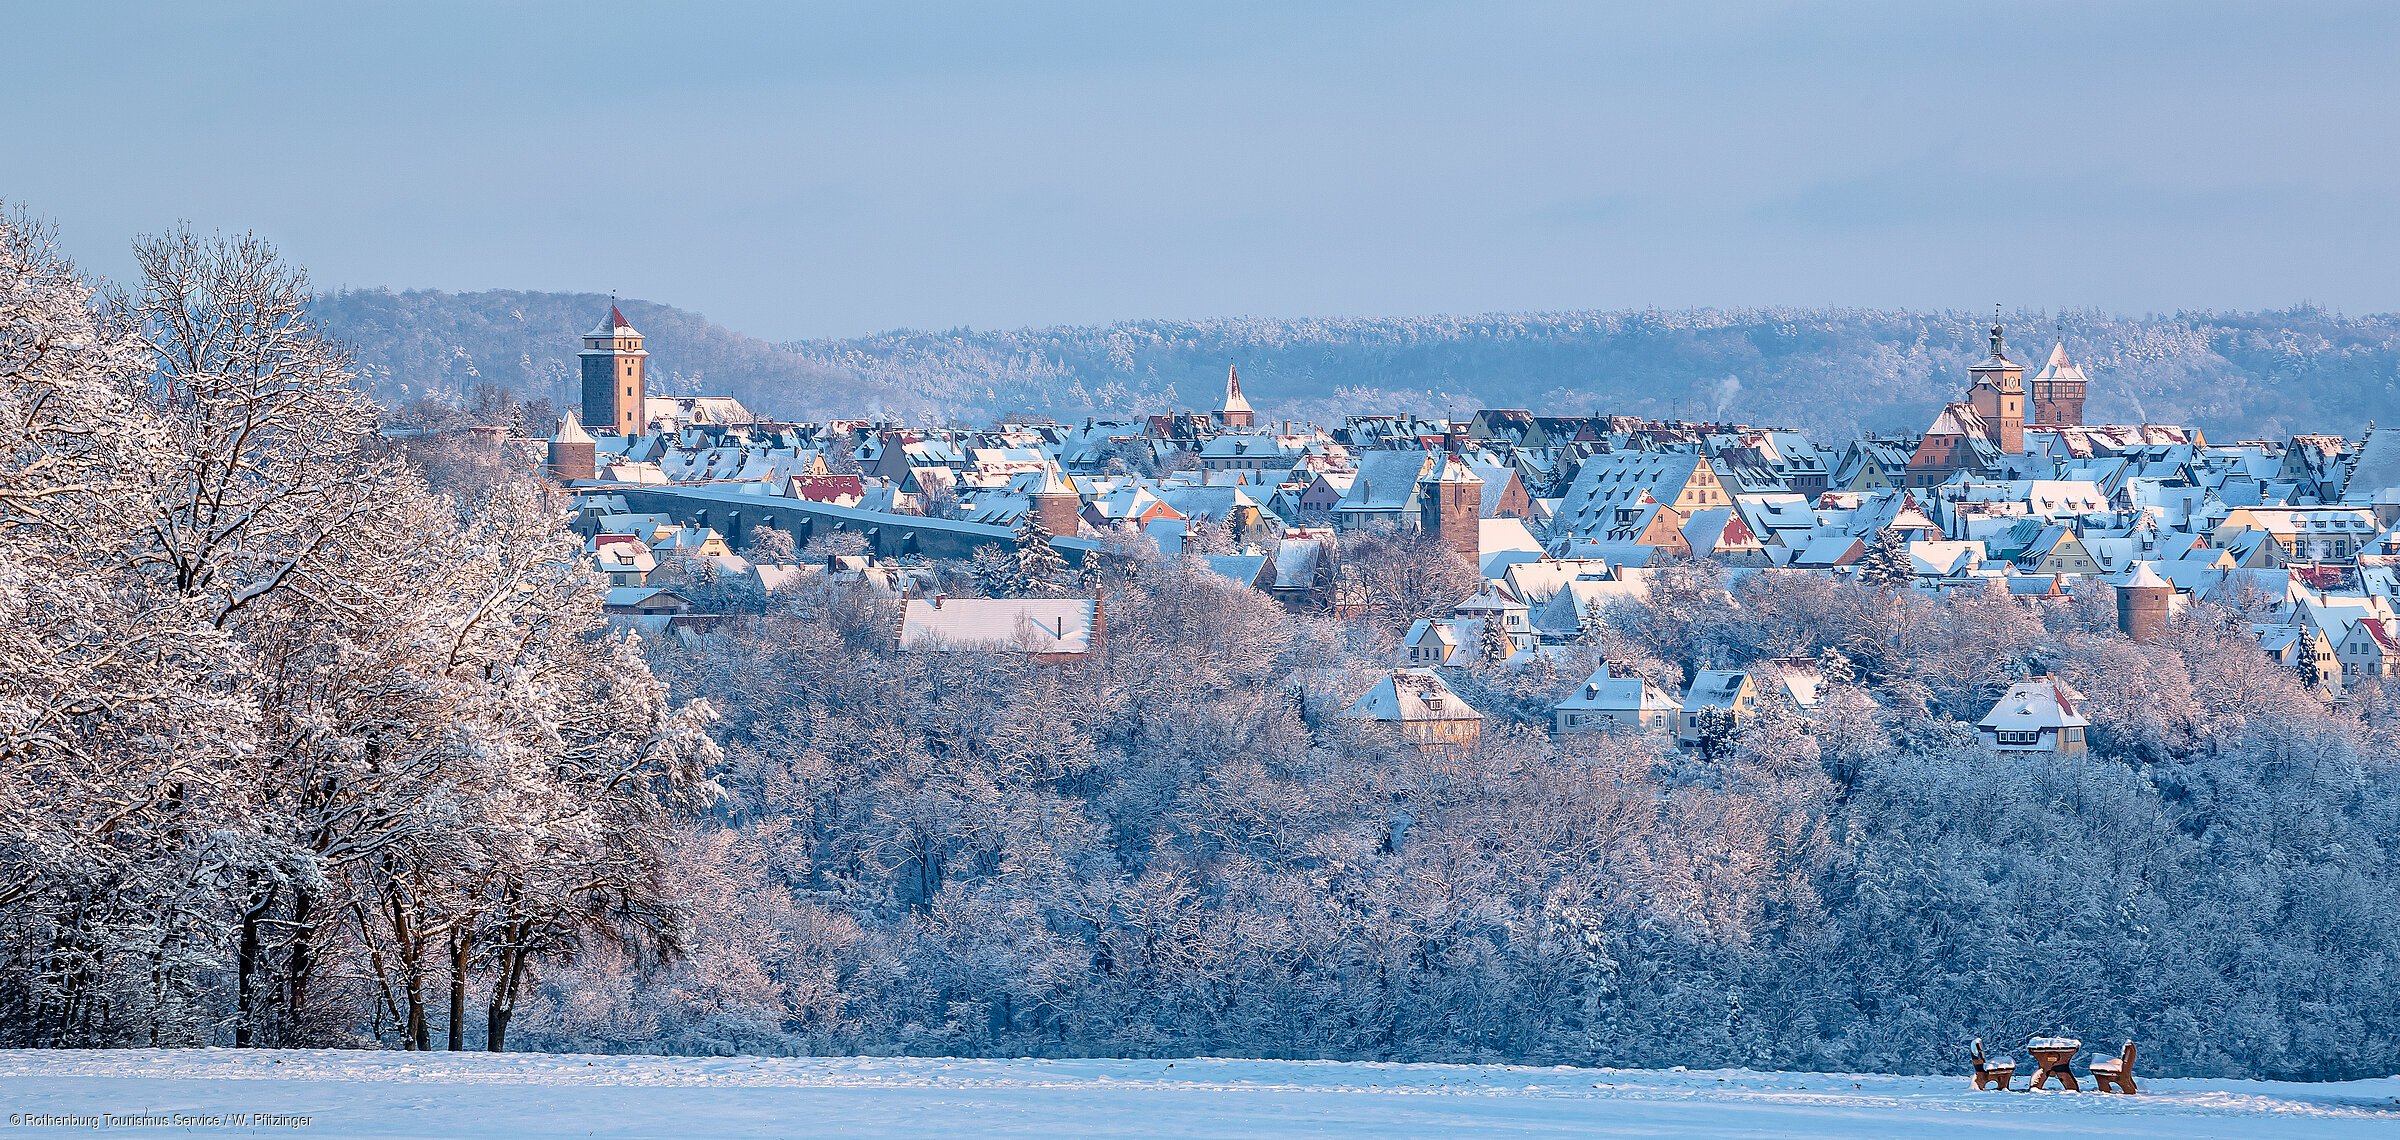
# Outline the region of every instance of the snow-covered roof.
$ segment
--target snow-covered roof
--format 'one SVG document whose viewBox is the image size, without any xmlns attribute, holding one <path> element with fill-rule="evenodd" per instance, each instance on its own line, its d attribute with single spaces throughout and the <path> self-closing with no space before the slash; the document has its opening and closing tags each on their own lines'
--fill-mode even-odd
<svg viewBox="0 0 2400 1140">
<path fill-rule="evenodd" d="M 1945 406 L 1936 416 L 1924 433 L 1927 437 L 1946 436 L 1971 436 L 1981 438 L 1986 430 L 1981 420 L 1968 404 L 1952 403 Z"/>
<path fill-rule="evenodd" d="M 2152 561 L 2136 561 L 2123 582 L 2119 584 L 2120 588 L 2173 588 L 2173 583 L 2160 576 Z"/>
<path fill-rule="evenodd" d="M 1604 666 L 1553 707 L 1559 711 L 1672 712 L 1679 708 L 1678 702 L 1654 684 L 1639 677 L 1616 677 Z"/>
<path fill-rule="evenodd" d="M 1237 367 L 1229 364 L 1225 395 L 1221 410 L 1229 412 L 1249 412 L 1254 410 L 1241 391 Z"/>
<path fill-rule="evenodd" d="M 1457 696 L 1436 673 L 1425 669 L 1391 670 L 1346 710 L 1346 717 L 1396 723 L 1481 720 L 1483 715 Z"/>
<path fill-rule="evenodd" d="M 1742 671 L 1722 670 L 1700 670 L 1694 675 L 1681 706 L 1684 711 L 1695 712 L 1708 707 L 1730 708 L 1736 703 L 1748 681 L 1748 674 Z"/>
<path fill-rule="evenodd" d="M 2054 347 L 2044 365 L 2033 379 L 2039 381 L 2083 381 L 2087 379 L 2082 369 L 2069 359 L 2062 342 L 2054 342 Z"/>
<path fill-rule="evenodd" d="M 1258 581 L 1269 557 L 1262 554 L 1234 555 L 1213 555 L 1204 557 L 1203 562 L 1208 570 L 1241 586 L 1249 586 Z"/>
<path fill-rule="evenodd" d="M 1914 575 L 1933 577 L 1954 577 L 1973 569 L 1981 560 L 1984 550 L 1982 543 L 1965 541 L 1920 541 L 1910 541 L 1906 547 Z"/>
<path fill-rule="evenodd" d="M 1421 451 L 1376 450 L 1362 454 L 1352 481 L 1345 491 L 1338 509 L 1345 511 L 1395 512 L 1405 510 L 1415 493 L 1418 477 L 1430 462 L 1432 457 Z"/>
<path fill-rule="evenodd" d="M 2082 727 L 2091 723 L 2077 711 L 2082 695 L 2055 677 L 2042 677 L 2014 683 L 1979 723 L 1980 728 L 2001 731 L 2033 731 L 2073 726 Z"/>
<path fill-rule="evenodd" d="M 642 335 L 630 325 L 617 306 L 612 303 L 610 311 L 599 325 L 585 336 L 594 338 L 637 337 Z"/>
<path fill-rule="evenodd" d="M 550 442 L 569 444 L 587 444 L 596 443 L 595 439 L 584 427 L 576 410 L 570 408 L 562 418 L 556 433 Z"/>
<path fill-rule="evenodd" d="M 1479 551 L 1486 555 L 1506 551 L 1530 552 L 1538 555 L 1544 547 L 1520 519 L 1508 516 L 1478 519 Z"/>
<path fill-rule="evenodd" d="M 939 651 L 978 651 L 1017 650 L 1039 653 L 1084 653 L 1092 649 L 1098 607 L 1093 599 L 1025 599 L 945 599 L 911 600 L 905 603 L 899 645 L 902 650 Z"/>
<path fill-rule="evenodd" d="M 1275 563 L 1274 587 L 1285 589 L 1301 589 L 1314 585 L 1316 572 L 1320 562 L 1326 555 L 1326 543 L 1322 539 L 1299 536 L 1288 536 L 1278 541 L 1273 556 Z"/>
<path fill-rule="evenodd" d="M 1455 453 L 1444 453 L 1436 467 L 1430 472 L 1420 477 L 1420 482 L 1449 484 L 1454 483 L 1480 484 L 1484 481 L 1464 462 Z"/>
</svg>

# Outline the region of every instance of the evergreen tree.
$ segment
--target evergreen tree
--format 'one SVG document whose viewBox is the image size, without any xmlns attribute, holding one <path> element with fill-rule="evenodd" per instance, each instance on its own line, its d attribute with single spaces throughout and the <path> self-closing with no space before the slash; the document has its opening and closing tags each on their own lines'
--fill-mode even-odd
<svg viewBox="0 0 2400 1140">
<path fill-rule="evenodd" d="M 970 570 L 977 587 L 986 597 L 1001 598 L 1015 596 L 1018 592 L 1017 561 L 1011 553 L 992 543 L 974 547 L 970 561 Z"/>
<path fill-rule="evenodd" d="M 1858 579 L 1869 585 L 1894 587 L 1908 584 L 1914 577 L 1913 564 L 1907 552 L 1907 539 L 1895 528 L 1881 530 L 1857 565 Z"/>
<path fill-rule="evenodd" d="M 1502 619 L 1496 615 L 1483 619 L 1479 633 L 1480 662 L 1486 667 L 1502 665 L 1511 654 L 1513 648 L 1501 623 Z"/>
<path fill-rule="evenodd" d="M 1606 623 L 1599 604 L 1595 602 L 1582 608 L 1578 614 L 1578 629 L 1577 638 L 1580 644 L 1587 646 L 1600 646 L 1606 630 Z"/>
<path fill-rule="evenodd" d="M 1739 725 L 1730 709 L 1715 705 L 1707 705 L 1697 712 L 1697 746 L 1703 758 L 1712 761 L 1722 758 L 1730 752 L 1739 732 Z"/>
<path fill-rule="evenodd" d="M 1069 570 L 1063 558 L 1051 544 L 1051 537 L 1035 511 L 1028 510 L 1021 515 L 1015 534 L 1013 595 L 1029 597 L 1056 597 L 1064 593 Z"/>
</svg>

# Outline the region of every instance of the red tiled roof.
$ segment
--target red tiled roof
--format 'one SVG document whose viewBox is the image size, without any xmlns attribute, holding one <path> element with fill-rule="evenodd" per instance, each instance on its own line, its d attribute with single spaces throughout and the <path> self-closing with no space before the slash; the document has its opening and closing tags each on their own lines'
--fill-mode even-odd
<svg viewBox="0 0 2400 1140">
<path fill-rule="evenodd" d="M 2400 654 L 2400 628 L 2400 621 L 2389 619 L 2365 619 L 2360 623 L 2365 626 L 2384 654 Z"/>
<path fill-rule="evenodd" d="M 791 489 L 796 497 L 813 502 L 832 502 L 845 497 L 864 497 L 863 478 L 856 474 L 827 474 L 823 475 L 796 475 L 791 478 Z"/>
<path fill-rule="evenodd" d="M 2294 564 L 2288 568 L 2312 589 L 2325 590 L 2345 587 L 2349 581 L 2349 572 L 2346 566 L 2328 564 Z"/>
</svg>

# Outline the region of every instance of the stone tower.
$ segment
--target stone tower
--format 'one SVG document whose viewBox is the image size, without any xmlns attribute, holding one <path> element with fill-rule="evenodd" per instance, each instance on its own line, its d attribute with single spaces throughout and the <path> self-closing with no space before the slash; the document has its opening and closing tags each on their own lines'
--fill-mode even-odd
<svg viewBox="0 0 2400 1140">
<path fill-rule="evenodd" d="M 2061 341 L 2054 346 L 2045 365 L 2029 382 L 2029 393 L 2032 404 L 2031 424 L 2043 427 L 2078 426 L 2082 425 L 2088 380 L 2082 369 L 2070 360 Z"/>
<path fill-rule="evenodd" d="M 2003 330 L 1996 316 L 1989 333 L 1989 356 L 1970 368 L 1971 382 L 1967 401 L 1985 424 L 1991 440 L 2006 455 L 2023 453 L 2024 402 L 2023 367 L 2005 356 Z"/>
<path fill-rule="evenodd" d="M 647 351 L 643 347 L 643 335 L 631 327 L 614 303 L 603 324 L 583 336 L 585 348 L 580 352 L 583 422 L 603 432 L 632 436 L 641 434 L 648 423 L 645 412 Z"/>
<path fill-rule="evenodd" d="M 596 479 L 596 441 L 583 427 L 576 412 L 570 410 L 561 420 L 556 433 L 548 442 L 547 466 L 552 478 L 565 482 Z"/>
<path fill-rule="evenodd" d="M 1248 430 L 1255 425 L 1255 412 L 1244 396 L 1241 390 L 1236 366 L 1229 364 L 1225 396 L 1221 407 L 1214 415 L 1220 426 L 1230 430 Z"/>
<path fill-rule="evenodd" d="M 1046 468 L 1043 481 L 1031 496 L 1031 509 L 1050 535 L 1062 537 L 1075 537 L 1080 533 L 1082 498 L 1073 480 L 1053 464 Z"/>
<path fill-rule="evenodd" d="M 1471 565 L 1479 565 L 1481 504 L 1483 481 L 1454 453 L 1442 452 L 1419 479 L 1420 527 L 1431 537 L 1447 546 Z"/>
<path fill-rule="evenodd" d="M 2153 640 L 2165 632 L 2171 615 L 2175 589 L 2173 585 L 2156 573 L 2149 562 L 2137 562 L 2133 572 L 2124 583 L 2115 587 L 2119 628 L 2131 639 L 2138 642 Z"/>
</svg>

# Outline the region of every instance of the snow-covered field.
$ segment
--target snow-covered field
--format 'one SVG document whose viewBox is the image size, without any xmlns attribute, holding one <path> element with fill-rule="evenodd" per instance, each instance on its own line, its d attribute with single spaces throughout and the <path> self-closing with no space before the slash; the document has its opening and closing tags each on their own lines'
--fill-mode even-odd
<svg viewBox="0 0 2400 1140">
<path fill-rule="evenodd" d="M 164 1125 L 114 1121 L 150 1135 L 290 1135 L 312 1137 L 716 1137 L 1018 1135 L 1274 1137 L 1310 1135 L 1919 1136 L 2303 1137 L 2400 1135 L 2400 1078 L 2321 1085 L 2145 1078 L 2145 1095 L 1970 1093 L 1961 1078 L 1208 1060 L 998 1061 L 901 1059 L 637 1058 L 566 1055 L 161 1051 L 0 1052 L 0 1094 L 15 1134 L 93 1128 L 99 1116 L 168 1118 Z M 250 1123 L 174 1123 L 174 1117 L 253 1115 Z"/>
</svg>

